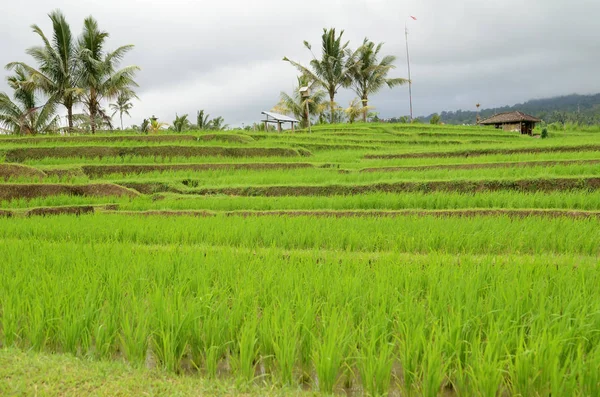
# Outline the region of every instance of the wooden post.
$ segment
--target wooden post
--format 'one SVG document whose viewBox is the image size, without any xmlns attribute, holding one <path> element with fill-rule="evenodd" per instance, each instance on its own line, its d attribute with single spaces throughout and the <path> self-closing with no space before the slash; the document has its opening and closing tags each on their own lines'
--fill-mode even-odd
<svg viewBox="0 0 600 397">
<path fill-rule="evenodd" d="M 295 131 L 294 126 L 294 122 L 291 122 L 292 130 L 293 133 Z"/>
<path fill-rule="evenodd" d="M 265 132 L 268 132 L 268 123 L 266 120 L 264 123 L 265 128 Z"/>
<path fill-rule="evenodd" d="M 282 132 L 281 123 L 280 121 L 277 122 L 278 126 L 278 132 L 282 133 L 280 132 Z"/>
</svg>

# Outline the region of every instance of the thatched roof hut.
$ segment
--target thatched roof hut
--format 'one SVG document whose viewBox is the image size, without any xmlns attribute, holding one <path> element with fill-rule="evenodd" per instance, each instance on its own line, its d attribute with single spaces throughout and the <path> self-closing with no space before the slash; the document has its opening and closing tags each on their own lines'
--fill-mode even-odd
<svg viewBox="0 0 600 397">
<path fill-rule="evenodd" d="M 513 131 L 531 135 L 536 123 L 541 122 L 541 120 L 537 118 L 518 111 L 511 112 L 506 112 L 497 114 L 480 122 L 481 125 L 493 125 L 499 129 L 501 128 L 505 131 Z"/>
</svg>

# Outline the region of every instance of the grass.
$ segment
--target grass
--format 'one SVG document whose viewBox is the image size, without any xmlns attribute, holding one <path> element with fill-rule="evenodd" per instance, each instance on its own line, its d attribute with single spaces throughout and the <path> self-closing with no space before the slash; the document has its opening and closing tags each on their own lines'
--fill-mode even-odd
<svg viewBox="0 0 600 397">
<path fill-rule="evenodd" d="M 151 370 L 136 368 L 122 362 L 93 360 L 62 354 L 50 354 L 21 351 L 14 349 L 0 349 L 0 394 L 14 396 L 42 395 L 47 396 L 79 396 L 83 395 L 94 396 L 179 396 L 230 395 L 240 393 L 231 385 L 224 381 L 208 380 L 196 377 L 183 377 L 157 369 Z M 282 390 L 273 390 L 251 386 L 245 392 L 251 395 L 282 395 Z M 284 389 L 285 395 L 299 395 L 308 394 L 296 389 L 288 388 Z"/>
<path fill-rule="evenodd" d="M 167 245 L 174 244 L 213 244 L 217 246 L 231 246 L 247 248 L 276 246 L 283 249 L 325 249 L 351 251 L 391 251 L 420 253 L 437 252 L 475 254 L 498 254 L 516 252 L 533 254 L 547 252 L 595 255 L 599 252 L 600 231 L 597 219 L 575 220 L 564 218 L 527 218 L 515 220 L 508 217 L 486 218 L 444 218 L 409 216 L 398 219 L 386 218 L 355 218 L 339 219 L 308 217 L 248 217 L 179 218 L 159 217 L 151 218 L 96 214 L 77 217 L 62 216 L 44 219 L 1 219 L 0 237 L 6 239 L 36 237 L 53 241 L 96 242 L 124 242 Z"/>
<path fill-rule="evenodd" d="M 597 256 L 578 255 L 573 263 L 574 250 L 563 256 L 544 244 L 535 248 L 536 255 L 513 254 L 497 255 L 478 249 L 478 255 L 460 255 L 427 249 L 426 254 L 401 254 L 394 247 L 356 245 L 349 253 L 340 252 L 338 244 L 323 238 L 320 249 L 290 249 L 274 244 L 255 244 L 257 234 L 243 235 L 249 246 L 221 246 L 204 238 L 201 246 L 178 236 L 179 246 L 165 244 L 165 235 L 174 231 L 168 227 L 153 237 L 163 242 L 158 246 L 138 235 L 141 229 L 133 228 L 126 234 L 114 228 L 110 240 L 84 238 L 76 228 L 63 232 L 63 239 L 52 238 L 45 227 L 62 217 L 37 222 L 46 232 L 18 240 L 3 239 L 0 257 L 11 265 L 1 277 L 3 310 L 3 343 L 9 346 L 88 357 L 115 359 L 116 352 L 150 349 L 147 357 L 125 356 L 134 367 L 144 358 L 169 371 L 193 371 L 182 367 L 196 340 L 213 340 L 215 331 L 223 336 L 218 345 L 198 344 L 201 374 L 211 349 L 201 346 L 222 346 L 216 360 L 227 369 L 220 377 L 237 379 L 245 385 L 254 380 L 257 362 L 265 366 L 267 385 L 290 384 L 289 365 L 292 360 L 292 388 L 301 387 L 303 376 L 302 354 L 308 354 L 309 387 L 326 392 L 343 389 L 345 383 L 353 384 L 368 373 L 380 373 L 367 388 L 386 391 L 398 389 L 435 396 L 449 381 L 457 391 L 472 395 L 490 388 L 475 376 L 483 365 L 506 375 L 485 378 L 497 389 L 513 394 L 555 390 L 552 385 L 566 386 L 560 370 L 530 384 L 522 382 L 554 361 L 558 369 L 568 366 L 567 376 L 573 379 L 571 391 L 584 390 L 583 380 L 600 365 L 598 350 L 599 311 Z M 263 321 L 277 322 L 292 335 L 274 339 L 261 331 Z M 568 233 L 564 223 L 553 236 L 569 247 L 578 247 L 577 233 Z M 215 327 L 195 328 L 191 319 L 209 324 L 211 311 L 228 320 Z M 308 329 L 310 341 L 303 346 L 294 329 Z M 397 362 L 406 364 L 405 374 L 388 372 Z M 131 320 L 141 338 L 128 338 Z M 529 234 L 516 232 L 516 238 L 534 244 Z M 354 233 L 347 228 L 336 240 L 343 242 Z M 48 316 L 38 317 L 30 310 L 39 307 Z M 97 336 L 105 328 L 113 330 L 106 338 Z M 373 346 L 363 345 L 366 331 Z M 526 351 L 535 351 L 535 360 L 529 360 Z M 283 340 L 291 350 L 281 351 Z M 464 238 L 457 245 L 472 244 Z M 44 326 L 51 319 L 57 326 Z M 81 223 L 90 225 L 90 219 L 81 219 Z M 457 371 L 462 368 L 466 371 L 458 378 Z M 308 307 L 315 315 L 304 315 Z"/>
</svg>

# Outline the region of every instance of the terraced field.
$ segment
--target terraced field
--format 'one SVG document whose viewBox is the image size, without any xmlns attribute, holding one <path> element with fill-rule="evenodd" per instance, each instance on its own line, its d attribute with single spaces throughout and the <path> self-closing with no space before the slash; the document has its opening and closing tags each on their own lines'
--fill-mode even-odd
<svg viewBox="0 0 600 397">
<path fill-rule="evenodd" d="M 137 371 L 159 371 L 182 375 L 169 380 L 170 393 L 189 394 L 190 382 L 201 382 L 209 393 L 293 394 L 322 393 L 385 395 L 599 395 L 600 384 L 600 136 L 590 133 L 555 134 L 545 140 L 474 127 L 357 124 L 314 128 L 313 133 L 206 133 L 0 138 L 0 346 L 0 365 L 28 350 L 50 357 L 74 356 L 100 362 L 121 362 Z M 11 373 L 2 394 L 14 393 L 19 376 Z"/>
</svg>

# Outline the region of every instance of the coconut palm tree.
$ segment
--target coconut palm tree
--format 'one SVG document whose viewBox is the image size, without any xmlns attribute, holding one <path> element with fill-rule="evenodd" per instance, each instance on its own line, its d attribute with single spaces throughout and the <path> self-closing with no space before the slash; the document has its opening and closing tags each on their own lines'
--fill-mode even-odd
<svg viewBox="0 0 600 397">
<path fill-rule="evenodd" d="M 148 131 L 150 132 L 157 133 L 165 127 L 169 125 L 168 124 L 163 122 L 159 122 L 157 118 L 154 117 L 150 119 L 150 123 L 148 126 Z"/>
<path fill-rule="evenodd" d="M 109 106 L 113 113 L 111 117 L 114 117 L 119 112 L 120 120 L 121 130 L 123 130 L 123 113 L 131 117 L 129 111 L 133 108 L 133 104 L 131 102 L 132 97 L 126 92 L 121 92 L 118 96 L 115 103 L 110 104 Z"/>
<path fill-rule="evenodd" d="M 276 112 L 292 116 L 300 120 L 300 128 L 307 128 L 310 115 L 318 115 L 322 113 L 327 105 L 324 103 L 326 94 L 323 90 L 316 90 L 311 86 L 309 77 L 302 75 L 297 78 L 298 84 L 294 87 L 292 95 L 281 91 L 279 103 L 272 110 Z M 311 90 L 311 95 L 306 99 L 301 96 L 300 89 L 308 86 Z"/>
<path fill-rule="evenodd" d="M 176 113 L 176 117 L 173 123 L 173 130 L 177 132 L 181 132 L 188 128 L 190 124 L 189 120 L 188 119 L 188 115 L 186 114 L 182 116 L 178 116 Z"/>
<path fill-rule="evenodd" d="M 197 127 L 200 131 L 201 130 L 209 129 L 210 125 L 209 119 L 210 115 L 209 114 L 205 114 L 205 110 L 201 110 L 197 112 Z"/>
<path fill-rule="evenodd" d="M 225 121 L 223 117 L 220 116 L 213 119 L 208 123 L 209 127 L 209 129 L 214 130 L 221 131 L 226 130 L 229 126 L 230 125 L 224 124 L 224 120 Z"/>
<path fill-rule="evenodd" d="M 32 25 L 33 32 L 42 39 L 43 45 L 29 48 L 26 52 L 34 58 L 39 65 L 37 69 L 22 62 L 14 62 L 7 65 L 7 69 L 23 68 L 37 88 L 46 94 L 52 102 L 61 104 L 66 108 L 69 131 L 73 129 L 73 106 L 79 102 L 80 89 L 78 87 L 79 78 L 78 67 L 78 50 L 71 33 L 70 27 L 62 13 L 56 9 L 48 15 L 52 22 L 53 28 L 52 40 L 48 39 L 41 29 L 36 25 Z"/>
<path fill-rule="evenodd" d="M 351 124 L 360 116 L 362 115 L 364 121 L 366 118 L 367 112 L 373 108 L 369 106 L 363 106 L 363 102 L 359 99 L 355 97 L 350 103 L 349 107 L 343 110 L 348 118 L 348 122 Z"/>
<path fill-rule="evenodd" d="M 7 80 L 9 85 L 14 91 L 14 102 L 6 93 L 0 93 L 0 131 L 5 133 L 22 134 L 30 134 L 45 133 L 55 131 L 58 127 L 59 117 L 55 115 L 55 106 L 52 102 L 42 106 L 37 106 L 34 88 L 31 77 L 23 67 L 15 67 L 15 76 L 10 76 Z"/>
<path fill-rule="evenodd" d="M 133 47 L 132 45 L 121 46 L 112 52 L 105 52 L 104 46 L 109 33 L 99 30 L 97 22 L 93 17 L 89 17 L 84 20 L 84 27 L 83 32 L 78 42 L 80 63 L 81 87 L 85 90 L 82 101 L 90 117 L 92 135 L 96 129 L 95 121 L 97 116 L 102 113 L 101 104 L 102 100 L 115 98 L 122 94 L 131 96 L 135 95 L 132 88 L 138 86 L 134 79 L 135 73 L 141 69 L 134 65 L 117 70 L 117 66 L 123 58 Z"/>
<path fill-rule="evenodd" d="M 322 38 L 322 53 L 320 61 L 313 55 L 313 59 L 310 63 L 310 68 L 284 57 L 284 61 L 289 62 L 312 81 L 325 89 L 329 96 L 330 120 L 331 124 L 335 122 L 336 109 L 335 96 L 340 87 L 348 87 L 352 82 L 350 74 L 350 69 L 355 61 L 355 57 L 348 48 L 348 42 L 342 43 L 343 30 L 338 37 L 334 28 L 328 30 L 324 28 Z M 312 46 L 306 40 L 303 45 L 312 52 Z"/>
<path fill-rule="evenodd" d="M 389 71 L 394 68 L 395 56 L 387 55 L 379 62 L 379 56 L 383 43 L 376 44 L 365 38 L 363 44 L 355 53 L 356 58 L 350 71 L 352 78 L 352 89 L 360 99 L 364 108 L 368 107 L 368 100 L 370 95 L 376 93 L 386 85 L 390 88 L 408 83 L 408 79 L 398 78 L 387 78 Z M 366 122 L 367 111 L 363 112 L 363 121 Z"/>
</svg>

